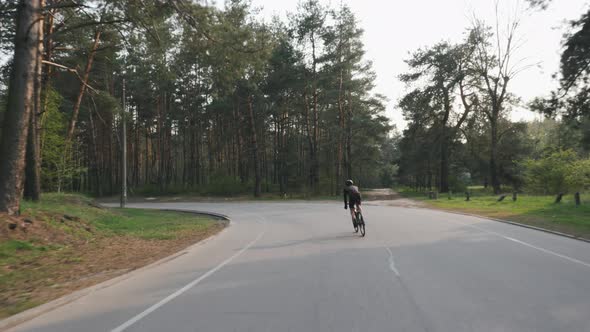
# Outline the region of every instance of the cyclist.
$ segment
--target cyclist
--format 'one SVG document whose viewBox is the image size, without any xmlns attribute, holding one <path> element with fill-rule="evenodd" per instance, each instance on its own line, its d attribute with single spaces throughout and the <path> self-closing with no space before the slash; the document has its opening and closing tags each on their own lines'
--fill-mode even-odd
<svg viewBox="0 0 590 332">
<path fill-rule="evenodd" d="M 348 209 L 350 206 L 350 212 L 354 228 L 358 228 L 355 222 L 354 208 L 356 206 L 360 212 L 361 208 L 360 206 L 361 204 L 361 195 L 358 187 L 354 185 L 353 181 L 349 179 L 350 180 L 346 180 L 345 185 L 343 192 L 344 198 L 344 205 L 345 203 L 344 209 Z"/>
</svg>

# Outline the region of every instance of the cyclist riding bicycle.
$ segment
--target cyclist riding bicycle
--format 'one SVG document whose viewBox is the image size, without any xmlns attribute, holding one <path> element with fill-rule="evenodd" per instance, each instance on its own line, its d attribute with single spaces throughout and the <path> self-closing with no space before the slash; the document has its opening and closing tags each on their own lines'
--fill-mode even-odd
<svg viewBox="0 0 590 332">
<path fill-rule="evenodd" d="M 356 229 L 354 210 L 355 205 L 360 212 L 361 208 L 361 195 L 359 190 L 357 186 L 354 186 L 353 180 L 347 180 L 343 191 L 344 199 L 344 205 L 345 203 L 344 209 L 348 209 L 350 206 L 350 212 L 353 224 Z"/>
</svg>

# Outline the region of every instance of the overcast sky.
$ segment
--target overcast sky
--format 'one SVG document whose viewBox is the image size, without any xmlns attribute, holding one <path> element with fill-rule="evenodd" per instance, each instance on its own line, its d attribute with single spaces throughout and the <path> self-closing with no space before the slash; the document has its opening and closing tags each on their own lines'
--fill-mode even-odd
<svg viewBox="0 0 590 332">
<path fill-rule="evenodd" d="M 374 61 L 374 69 L 377 74 L 376 91 L 387 96 L 389 100 L 387 114 L 400 129 L 405 126 L 400 110 L 395 109 L 395 104 L 404 91 L 403 85 L 395 78 L 407 69 L 403 60 L 408 57 L 408 53 L 422 47 L 430 45 L 442 40 L 453 41 L 460 41 L 474 14 L 490 23 L 495 23 L 495 0 L 341 0 L 352 8 L 365 32 L 364 39 L 368 59 Z M 500 0 L 502 16 L 519 11 L 522 23 L 520 35 L 525 42 L 517 58 L 525 59 L 530 64 L 539 63 L 538 67 L 532 68 L 521 74 L 512 82 L 512 91 L 522 98 L 525 102 L 537 96 L 545 95 L 556 85 L 550 76 L 558 70 L 562 38 L 568 20 L 577 19 L 588 9 L 587 0 L 557 0 L 545 11 L 534 11 L 528 10 L 523 0 Z M 286 11 L 296 11 L 298 0 L 252 0 L 253 4 L 262 9 L 261 15 L 269 19 L 274 15 L 285 17 Z M 514 120 L 533 119 L 536 115 L 520 110 L 511 116 Z M 340 5 L 340 0 L 324 1 L 325 4 Z"/>
</svg>

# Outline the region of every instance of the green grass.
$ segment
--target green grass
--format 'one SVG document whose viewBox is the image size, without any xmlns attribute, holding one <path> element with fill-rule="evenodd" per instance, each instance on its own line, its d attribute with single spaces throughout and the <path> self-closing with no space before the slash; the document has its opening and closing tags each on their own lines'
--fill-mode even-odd
<svg viewBox="0 0 590 332">
<path fill-rule="evenodd" d="M 499 195 L 494 195 L 478 187 L 470 188 L 472 194 L 470 202 L 465 200 L 465 194 L 453 195 L 451 200 L 447 194 L 440 194 L 438 200 L 429 200 L 426 194 L 404 190 L 400 192 L 403 196 L 423 201 L 429 206 L 441 209 L 475 214 L 495 218 L 509 220 L 558 231 L 590 239 L 590 194 L 582 195 L 582 205 L 576 208 L 573 195 L 565 195 L 561 203 L 555 204 L 555 197 L 549 196 L 518 195 L 517 201 L 513 201 L 511 195 L 507 196 L 503 202 L 497 202 Z"/>
<path fill-rule="evenodd" d="M 179 212 L 138 209 L 105 209 L 96 208 L 90 198 L 84 196 L 67 194 L 46 194 L 39 203 L 23 203 L 23 213 L 33 216 L 49 213 L 72 216 L 91 223 L 99 232 L 106 236 L 119 235 L 132 236 L 147 239 L 169 239 L 179 232 L 185 230 L 197 230 L 209 227 L 216 222 L 211 217 Z M 66 229 L 64 225 L 64 231 L 75 232 L 77 230 Z M 55 223 L 58 228 L 63 223 Z"/>
<path fill-rule="evenodd" d="M 201 230 L 209 227 L 216 222 L 209 217 L 199 216 L 195 216 L 195 214 L 163 211 L 132 209 L 114 209 L 114 216 L 106 216 L 97 220 L 96 225 L 98 228 L 119 235 L 127 235 L 134 236 L 146 239 L 160 239 L 162 240 L 174 238 L 175 234 L 187 230 Z"/>
<path fill-rule="evenodd" d="M 97 207 L 91 198 L 79 195 L 67 194 L 45 194 L 39 203 L 23 202 L 21 210 L 23 216 L 34 220 L 33 228 L 25 234 L 21 230 L 5 233 L 0 238 L 0 318 L 9 316 L 37 305 L 51 299 L 51 287 L 62 287 L 54 280 L 77 280 L 85 275 L 70 276 L 69 266 L 77 266 L 80 274 L 93 269 L 97 262 L 85 262 L 93 259 L 92 253 L 108 251 L 103 245 L 122 238 L 138 240 L 119 242 L 135 244 L 139 241 L 167 241 L 169 250 L 177 243 L 189 243 L 194 240 L 194 236 L 205 236 L 218 227 L 220 221 L 210 217 L 188 213 L 152 210 L 130 209 L 111 209 Z M 165 254 L 160 244 L 150 246 L 159 252 L 142 253 L 142 249 L 131 247 L 124 249 L 129 257 L 146 260 Z M 108 270 L 115 269 L 126 269 L 120 262 L 109 265 L 100 261 L 101 266 Z M 63 295 L 63 290 L 58 290 L 55 296 Z M 91 268 L 83 268 L 83 264 L 91 264 Z M 64 215 L 68 216 L 71 220 L 64 220 Z M 102 256 L 111 257 L 108 253 Z"/>
</svg>

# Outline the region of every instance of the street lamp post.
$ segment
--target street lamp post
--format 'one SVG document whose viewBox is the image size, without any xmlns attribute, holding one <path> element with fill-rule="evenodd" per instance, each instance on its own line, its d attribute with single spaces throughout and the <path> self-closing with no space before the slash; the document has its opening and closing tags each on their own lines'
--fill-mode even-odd
<svg viewBox="0 0 590 332">
<path fill-rule="evenodd" d="M 122 104 L 121 121 L 122 125 L 121 129 L 121 143 L 122 147 L 121 152 L 122 152 L 121 159 L 121 186 L 120 207 L 123 208 L 125 207 L 127 199 L 127 146 L 126 123 L 126 106 L 125 83 L 125 79 L 123 79 L 122 84 Z"/>
</svg>

